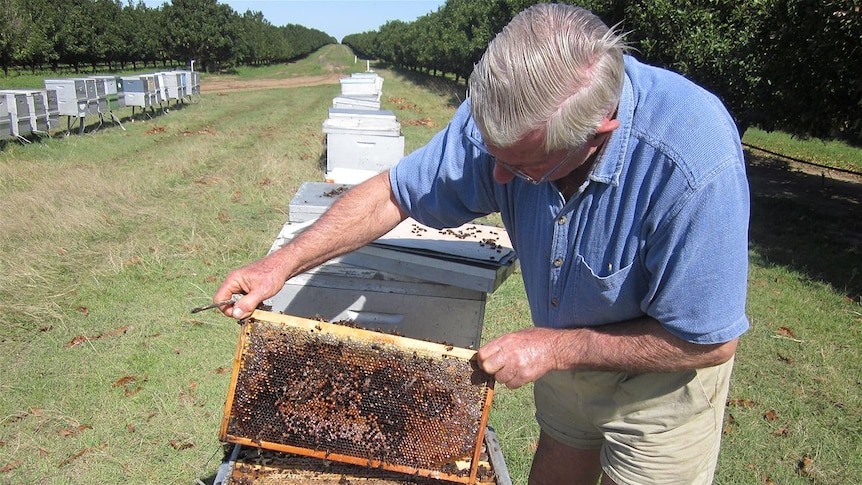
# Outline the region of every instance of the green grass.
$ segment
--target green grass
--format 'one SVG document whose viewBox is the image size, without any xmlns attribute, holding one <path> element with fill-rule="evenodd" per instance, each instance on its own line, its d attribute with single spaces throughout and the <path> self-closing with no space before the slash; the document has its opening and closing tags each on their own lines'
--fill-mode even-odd
<svg viewBox="0 0 862 485">
<path fill-rule="evenodd" d="M 125 131 L 113 125 L 81 135 L 51 137 L 26 146 L 11 142 L 0 150 L 0 211 L 4 215 L 0 245 L 0 378 L 0 484 L 188 483 L 214 473 L 222 456 L 218 435 L 239 326 L 214 311 L 191 316 L 188 309 L 207 302 L 227 271 L 265 255 L 287 215 L 287 204 L 302 182 L 323 178 L 324 140 L 320 127 L 339 85 L 205 95 L 180 109 L 132 123 L 123 113 Z M 831 222 L 800 199 L 788 200 L 754 193 L 749 310 L 753 328 L 741 341 L 732 387 L 728 419 L 716 484 L 763 484 L 862 483 L 862 315 L 855 269 L 862 266 L 857 245 L 821 234 L 857 217 L 859 207 L 834 205 Z M 446 123 L 463 92 L 462 85 L 384 70 L 383 108 L 397 112 L 410 151 L 424 143 Z M 499 386 L 490 419 L 499 436 L 514 483 L 525 483 L 538 432 L 533 417 L 531 385 L 512 391 Z M 531 325 L 520 276 L 516 273 L 488 298 L 484 339 Z M 352 56 L 333 46 L 292 65 L 239 70 L 236 76 L 250 79 L 322 74 L 339 61 L 347 73 L 355 67 Z"/>
<path fill-rule="evenodd" d="M 768 132 L 754 128 L 748 128 L 743 137 L 743 142 L 756 147 L 767 149 L 785 156 L 828 167 L 852 171 L 858 173 L 862 173 L 862 159 L 859 148 L 840 141 L 826 141 L 814 138 L 804 139 L 794 137 L 782 132 Z"/>
</svg>

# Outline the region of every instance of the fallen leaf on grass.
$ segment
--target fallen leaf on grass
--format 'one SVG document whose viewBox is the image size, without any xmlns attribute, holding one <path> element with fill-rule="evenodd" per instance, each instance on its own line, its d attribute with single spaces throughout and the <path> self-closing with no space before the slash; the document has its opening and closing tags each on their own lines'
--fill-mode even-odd
<svg viewBox="0 0 862 485">
<path fill-rule="evenodd" d="M 68 437 L 74 436 L 85 430 L 94 428 L 90 425 L 83 424 L 77 427 L 61 429 L 59 433 L 61 436 Z"/>
<path fill-rule="evenodd" d="M 796 335 L 789 327 L 783 326 L 776 331 L 777 336 L 778 335 L 786 336 L 792 338 L 796 338 Z"/>
<path fill-rule="evenodd" d="M 228 369 L 223 367 L 219 367 L 215 369 L 215 373 L 219 375 L 226 374 L 231 372 L 230 369 Z"/>
<path fill-rule="evenodd" d="M 70 347 L 76 346 L 85 342 L 89 339 L 85 336 L 76 336 L 65 345 L 67 348 Z"/>
<path fill-rule="evenodd" d="M 81 335 L 75 337 L 64 345 L 68 348 L 75 346 L 88 341 L 98 340 L 123 334 L 127 331 L 128 327 L 126 326 L 122 326 L 108 332 L 96 335 L 88 336 Z"/>
<path fill-rule="evenodd" d="M 95 450 L 95 448 L 89 447 L 85 447 L 80 450 L 72 455 L 63 460 L 57 467 L 60 468 L 67 465 L 88 453 L 89 453 Z M 99 447 L 103 449 L 107 447 L 107 444 L 103 444 Z"/>
<path fill-rule="evenodd" d="M 134 433 L 136 430 L 134 426 L 134 425 L 129 423 L 129 424 L 126 425 L 127 431 L 130 433 Z"/>
<path fill-rule="evenodd" d="M 124 376 L 113 383 L 113 387 L 124 387 L 124 396 L 132 396 L 136 394 L 142 390 L 142 387 L 137 382 L 144 382 L 148 379 L 146 376 L 142 378 L 135 376 Z"/>
<path fill-rule="evenodd" d="M 21 461 L 20 460 L 16 460 L 6 465 L 1 468 L 0 469 L 0 473 L 5 473 L 9 472 L 13 470 L 21 465 Z"/>
<path fill-rule="evenodd" d="M 772 433 L 774 436 L 783 437 L 787 436 L 789 432 L 786 428 L 781 427 L 773 431 L 773 433 Z"/>
<path fill-rule="evenodd" d="M 173 439 L 169 441 L 169 443 L 175 450 L 183 450 L 187 449 L 192 448 L 195 446 L 193 443 L 187 442 L 181 442 Z"/>
<path fill-rule="evenodd" d="M 777 413 L 773 410 L 770 410 L 765 413 L 764 414 L 764 418 L 768 421 L 774 421 L 778 419 L 778 417 Z"/>
<path fill-rule="evenodd" d="M 161 134 L 166 132 L 166 128 L 162 126 L 153 126 L 151 129 L 146 131 L 145 134 L 148 135 Z"/>
<path fill-rule="evenodd" d="M 90 311 L 87 307 L 83 306 L 78 306 L 75 310 L 85 316 L 89 316 L 90 315 Z"/>
</svg>

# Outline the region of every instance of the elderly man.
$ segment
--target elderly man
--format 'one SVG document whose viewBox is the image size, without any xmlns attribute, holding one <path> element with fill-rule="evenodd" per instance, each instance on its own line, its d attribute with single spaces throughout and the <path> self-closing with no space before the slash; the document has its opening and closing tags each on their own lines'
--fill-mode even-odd
<svg viewBox="0 0 862 485">
<path fill-rule="evenodd" d="M 530 475 L 530 484 L 648 484 L 706 484 L 712 481 L 718 456 L 725 400 L 738 338 L 749 328 L 745 312 L 749 199 L 739 136 L 728 113 L 716 97 L 677 74 L 643 64 L 628 55 L 622 38 L 587 10 L 560 4 L 540 4 L 521 12 L 491 43 L 469 80 L 470 95 L 445 129 L 390 170 L 352 189 L 309 229 L 279 251 L 229 274 L 214 296 L 217 301 L 242 292 L 239 302 L 221 307 L 225 315 L 244 318 L 263 300 L 279 291 L 288 278 L 378 238 L 408 216 L 433 227 L 453 227 L 490 213 L 499 212 L 519 257 L 534 326 L 486 342 L 478 351 L 479 365 L 510 389 L 534 382 L 536 418 L 542 430 Z"/>
</svg>

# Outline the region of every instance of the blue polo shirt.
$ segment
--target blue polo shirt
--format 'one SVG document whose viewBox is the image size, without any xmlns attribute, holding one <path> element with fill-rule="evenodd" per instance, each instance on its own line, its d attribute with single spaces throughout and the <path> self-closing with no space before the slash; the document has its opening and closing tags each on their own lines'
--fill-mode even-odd
<svg viewBox="0 0 862 485">
<path fill-rule="evenodd" d="M 718 98 L 678 74 L 643 64 L 626 55 L 625 80 L 617 117 L 621 124 L 613 134 L 580 192 L 566 202 L 552 182 L 534 186 L 517 178 L 504 185 L 493 180 L 494 162 L 484 147 L 482 137 L 470 115 L 470 100 L 462 104 L 449 124 L 425 146 L 405 157 L 389 172 L 395 198 L 404 210 L 417 220 L 435 228 L 454 227 L 490 213 L 499 212 L 519 259 L 533 321 L 539 327 L 566 328 L 602 325 L 650 315 L 673 334 L 689 342 L 707 344 L 725 342 L 743 334 L 749 328 L 745 310 L 748 263 L 749 193 L 740 139 L 733 121 Z"/>
</svg>

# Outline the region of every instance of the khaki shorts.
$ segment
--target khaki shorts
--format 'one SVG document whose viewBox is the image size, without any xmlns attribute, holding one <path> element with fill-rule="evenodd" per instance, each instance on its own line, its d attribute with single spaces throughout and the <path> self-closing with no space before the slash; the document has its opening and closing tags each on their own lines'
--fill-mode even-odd
<svg viewBox="0 0 862 485">
<path fill-rule="evenodd" d="M 631 374 L 604 372 L 553 371 L 537 381 L 534 388 L 538 422 L 543 431 L 560 442 L 581 450 L 601 448 L 601 463 L 605 474 L 619 485 L 670 484 L 709 484 L 713 481 L 723 427 L 724 410 L 733 363 L 734 359 L 712 368 L 677 373 Z"/>
</svg>

